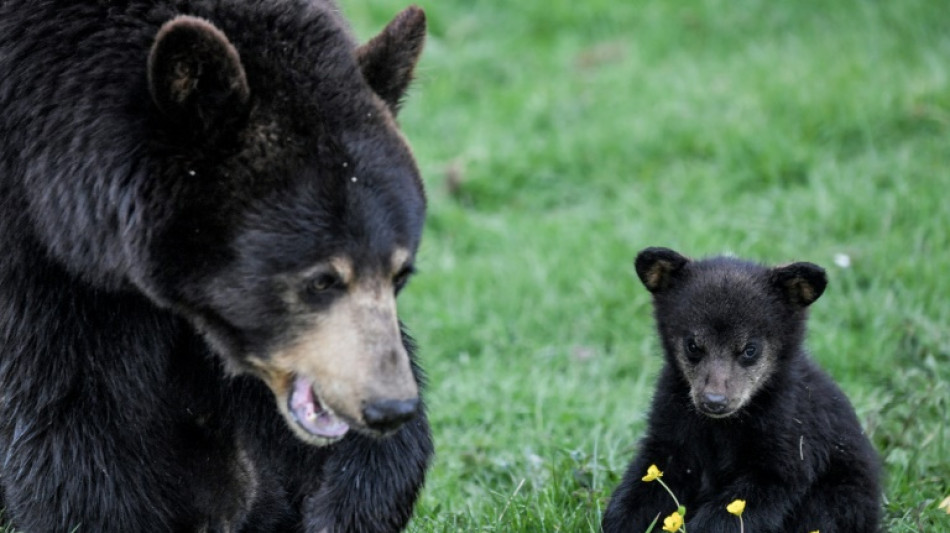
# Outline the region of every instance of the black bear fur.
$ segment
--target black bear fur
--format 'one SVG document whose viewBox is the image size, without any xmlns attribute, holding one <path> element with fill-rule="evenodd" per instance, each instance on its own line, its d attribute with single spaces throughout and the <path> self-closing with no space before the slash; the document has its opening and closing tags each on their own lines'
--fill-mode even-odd
<svg viewBox="0 0 950 533">
<path fill-rule="evenodd" d="M 319 0 L 248 1 L 212 0 L 6 0 L 0 4 L 0 421 L 0 493 L 4 519 L 21 531 L 175 532 L 395 532 L 409 520 L 433 450 L 426 414 L 414 396 L 422 376 L 413 359 L 414 347 L 394 318 L 394 293 L 403 286 L 421 235 L 426 203 L 416 164 L 393 120 L 424 42 L 425 17 L 417 7 L 407 9 L 376 39 L 384 44 L 358 46 L 333 3 Z M 411 380 L 382 405 L 399 411 L 377 428 L 358 414 L 346 419 L 351 430 L 340 439 L 306 440 L 277 407 L 271 382 L 286 385 L 288 375 L 271 372 L 272 352 L 288 349 L 346 294 L 346 283 L 372 279 L 387 307 L 387 363 Z M 347 278 L 322 277 L 296 292 L 299 273 L 331 259 L 346 266 Z M 377 390 L 394 390 L 383 376 Z"/>
<path fill-rule="evenodd" d="M 770 268 L 738 259 L 722 257 L 693 261 L 667 248 L 648 248 L 637 255 L 636 273 L 653 295 L 655 320 L 666 359 L 653 396 L 646 433 L 633 460 L 611 498 L 602 523 L 605 533 L 643 533 L 658 516 L 657 532 L 665 517 L 677 509 L 671 497 L 656 481 L 642 481 L 650 465 L 657 465 L 665 482 L 686 509 L 686 527 L 689 532 L 722 533 L 739 531 L 739 521 L 725 509 L 736 498 L 747 501 L 743 517 L 745 531 L 760 533 L 872 533 L 878 530 L 881 505 L 878 457 L 860 425 L 849 400 L 833 381 L 802 349 L 808 307 L 826 288 L 825 270 L 808 262 Z"/>
</svg>

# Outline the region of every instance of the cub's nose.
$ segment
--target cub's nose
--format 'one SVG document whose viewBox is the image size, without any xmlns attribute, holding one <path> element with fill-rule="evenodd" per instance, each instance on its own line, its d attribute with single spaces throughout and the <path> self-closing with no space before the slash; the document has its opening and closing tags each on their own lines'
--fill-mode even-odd
<svg viewBox="0 0 950 533">
<path fill-rule="evenodd" d="M 419 399 L 417 397 L 406 400 L 383 400 L 372 402 L 363 409 L 363 416 L 366 423 L 369 428 L 376 431 L 385 432 L 396 429 L 404 423 L 413 418 L 417 413 L 419 405 Z"/>
<path fill-rule="evenodd" d="M 703 410 L 711 414 L 721 414 L 725 412 L 727 408 L 727 400 L 725 395 L 705 393 L 701 405 Z"/>
</svg>

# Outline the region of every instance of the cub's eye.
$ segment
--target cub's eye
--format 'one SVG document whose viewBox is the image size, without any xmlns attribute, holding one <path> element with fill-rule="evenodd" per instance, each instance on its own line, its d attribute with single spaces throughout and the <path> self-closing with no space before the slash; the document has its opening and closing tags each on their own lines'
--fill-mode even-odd
<svg viewBox="0 0 950 533">
<path fill-rule="evenodd" d="M 743 349 L 740 356 L 741 361 L 748 364 L 752 363 L 756 361 L 759 355 L 759 351 L 758 346 L 754 343 L 748 343 Z"/>
<path fill-rule="evenodd" d="M 415 268 L 411 265 L 407 265 L 394 275 L 393 280 L 393 284 L 395 292 L 399 292 L 408 282 L 410 277 L 415 273 Z"/>
<path fill-rule="evenodd" d="M 329 272 L 324 272 L 316 275 L 309 279 L 306 284 L 306 291 L 311 295 L 318 295 L 332 289 L 339 288 L 343 285 L 342 279 L 336 274 Z"/>
<path fill-rule="evenodd" d="M 703 355 L 703 350 L 696 342 L 693 338 L 685 339 L 686 356 L 689 361 L 694 363 L 698 362 L 702 359 Z"/>
</svg>

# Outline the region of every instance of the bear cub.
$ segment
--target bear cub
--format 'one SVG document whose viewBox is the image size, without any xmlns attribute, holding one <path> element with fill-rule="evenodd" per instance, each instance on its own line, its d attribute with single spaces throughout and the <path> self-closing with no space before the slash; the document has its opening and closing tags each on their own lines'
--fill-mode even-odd
<svg viewBox="0 0 950 533">
<path fill-rule="evenodd" d="M 693 261 L 667 248 L 648 248 L 637 254 L 635 271 L 653 297 L 655 319 L 665 359 L 649 415 L 647 432 L 631 465 L 612 496 L 603 521 L 604 532 L 645 532 L 655 518 L 663 519 L 677 510 L 673 500 L 659 483 L 643 481 L 650 465 L 657 465 L 663 480 L 686 510 L 685 525 L 693 533 L 739 532 L 739 521 L 725 507 L 738 498 L 747 502 L 742 518 L 745 530 L 757 533 L 866 533 L 878 531 L 881 505 L 878 456 L 864 433 L 848 399 L 832 379 L 809 358 L 803 347 L 808 306 L 821 296 L 828 282 L 823 268 L 803 261 L 771 268 L 727 256 Z"/>
</svg>

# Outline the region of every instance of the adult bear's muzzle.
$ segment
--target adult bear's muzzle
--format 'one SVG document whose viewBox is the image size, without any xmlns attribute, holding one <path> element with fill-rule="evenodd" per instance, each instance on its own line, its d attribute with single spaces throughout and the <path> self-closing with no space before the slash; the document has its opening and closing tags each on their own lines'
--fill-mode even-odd
<svg viewBox="0 0 950 533">
<path fill-rule="evenodd" d="M 397 318 L 395 296 L 391 285 L 378 279 L 365 280 L 350 287 L 324 311 L 313 314 L 291 339 L 265 358 L 252 358 L 251 363 L 276 396 L 278 406 L 292 428 L 303 440 L 316 444 L 328 444 L 342 437 L 351 427 L 375 435 L 393 431 L 415 415 L 419 406 L 419 391 L 402 338 Z"/>
</svg>

